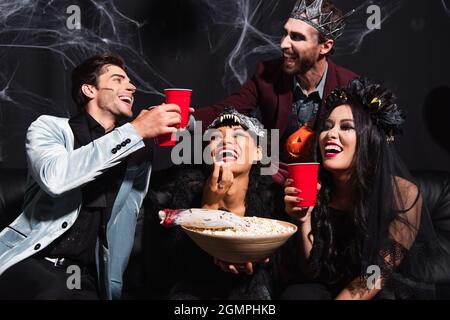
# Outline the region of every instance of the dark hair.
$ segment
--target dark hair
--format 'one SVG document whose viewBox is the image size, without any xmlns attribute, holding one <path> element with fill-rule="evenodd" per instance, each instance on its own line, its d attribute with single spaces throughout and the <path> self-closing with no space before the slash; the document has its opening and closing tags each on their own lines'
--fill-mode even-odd
<svg viewBox="0 0 450 320">
<path fill-rule="evenodd" d="M 84 61 L 73 70 L 72 75 L 72 83 L 71 94 L 75 103 L 80 110 L 84 108 L 89 101 L 89 97 L 85 96 L 81 89 L 83 84 L 88 84 L 97 86 L 98 82 L 98 77 L 105 72 L 104 66 L 109 65 L 115 65 L 125 70 L 123 59 L 117 54 L 109 52 L 105 52 L 91 57 Z"/>
<path fill-rule="evenodd" d="M 394 196 L 399 192 L 397 183 L 393 179 L 396 174 L 396 161 L 393 157 L 392 147 L 386 138 L 384 121 L 377 123 L 376 119 L 381 118 L 393 110 L 400 114 L 400 109 L 392 101 L 393 96 L 388 90 L 382 89 L 377 85 L 372 85 L 367 80 L 355 79 L 344 89 L 339 89 L 327 99 L 328 114 L 323 121 L 325 121 L 334 109 L 342 105 L 349 105 L 352 110 L 357 139 L 355 152 L 349 182 L 352 192 L 352 209 L 350 213 L 350 233 L 353 240 L 346 249 L 347 260 L 340 270 L 336 270 L 336 259 L 340 253 L 336 240 L 337 230 L 333 215 L 328 207 L 332 197 L 333 182 L 331 174 L 321 166 L 318 177 L 323 184 L 318 197 L 318 203 L 312 215 L 312 229 L 311 234 L 314 238 L 314 244 L 310 260 L 313 272 L 317 276 L 325 274 L 336 282 L 353 280 L 356 274 L 363 274 L 369 265 L 376 264 L 383 268 L 386 263 L 380 255 L 380 250 L 385 247 L 389 237 L 389 226 L 394 221 L 400 221 L 409 226 L 408 222 L 403 220 L 398 213 L 403 213 L 405 208 L 394 201 Z M 368 95 L 383 97 L 390 97 L 391 99 L 380 102 L 378 113 L 374 116 L 374 106 L 366 103 Z M 316 157 L 318 162 L 322 162 L 320 151 L 316 149 Z M 398 115 L 399 122 L 404 123 L 403 119 Z"/>
<path fill-rule="evenodd" d="M 320 259 L 323 268 L 331 279 L 336 279 L 336 282 L 351 278 L 351 275 L 355 273 L 355 266 L 360 262 L 363 243 L 368 236 L 367 223 L 367 216 L 370 215 L 367 204 L 377 169 L 377 164 L 382 164 L 381 149 L 382 139 L 376 128 L 371 122 L 369 115 L 365 112 L 357 102 L 353 101 L 348 104 L 352 110 L 357 139 L 354 158 L 350 175 L 350 184 L 352 187 L 353 197 L 353 210 L 351 216 L 353 235 L 356 241 L 352 241 L 352 246 L 348 249 L 350 260 L 346 266 L 345 272 L 336 270 L 335 265 L 335 261 L 339 253 L 337 245 L 335 241 L 337 231 L 331 217 L 328 205 L 331 201 L 333 183 L 331 173 L 326 170 L 321 166 L 319 173 L 319 179 L 322 183 L 322 187 L 319 193 L 319 200 L 312 217 L 312 222 L 314 239 L 317 243 L 316 249 L 322 251 Z M 322 162 L 319 150 L 317 150 L 318 158 L 318 162 Z M 329 112 L 326 118 L 338 106 L 336 104 Z M 319 259 L 318 255 L 315 258 Z"/>
</svg>

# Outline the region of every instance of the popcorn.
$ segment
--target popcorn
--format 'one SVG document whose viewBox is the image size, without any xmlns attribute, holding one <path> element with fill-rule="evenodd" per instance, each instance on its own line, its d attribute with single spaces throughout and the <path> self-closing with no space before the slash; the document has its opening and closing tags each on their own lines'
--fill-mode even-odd
<svg viewBox="0 0 450 320">
<path fill-rule="evenodd" d="M 190 229 L 201 232 L 201 233 L 210 235 L 231 236 L 244 236 L 248 237 L 271 236 L 287 233 L 291 233 L 295 231 L 294 227 L 284 225 L 275 220 L 256 217 L 241 217 L 245 222 L 244 226 L 239 226 L 233 229 L 222 229 L 218 230 L 195 228 L 188 228 Z"/>
</svg>

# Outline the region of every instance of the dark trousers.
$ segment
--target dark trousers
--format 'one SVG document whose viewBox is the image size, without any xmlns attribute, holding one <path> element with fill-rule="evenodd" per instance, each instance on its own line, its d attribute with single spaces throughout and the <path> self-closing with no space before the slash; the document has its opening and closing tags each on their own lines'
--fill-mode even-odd
<svg viewBox="0 0 450 320">
<path fill-rule="evenodd" d="M 287 287 L 285 291 L 281 295 L 279 299 L 284 300 L 332 300 L 332 294 L 326 286 L 319 284 L 311 283 L 313 284 L 298 284 Z"/>
<path fill-rule="evenodd" d="M 96 282 L 95 275 L 86 268 L 81 268 L 80 279 L 80 289 L 69 289 L 68 281 L 72 274 L 67 272 L 67 267 L 56 266 L 51 262 L 42 258 L 30 257 L 16 264 L 4 272 L 0 277 L 0 300 L 96 300 L 100 299 Z"/>
</svg>

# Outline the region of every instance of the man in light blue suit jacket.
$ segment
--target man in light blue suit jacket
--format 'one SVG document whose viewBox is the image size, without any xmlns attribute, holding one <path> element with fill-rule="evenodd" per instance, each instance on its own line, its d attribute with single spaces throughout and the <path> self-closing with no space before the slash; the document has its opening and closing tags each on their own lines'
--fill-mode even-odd
<svg viewBox="0 0 450 320">
<path fill-rule="evenodd" d="M 151 164 L 144 141 L 162 134 L 176 132 L 175 125 L 180 124 L 180 110 L 177 105 L 165 104 L 144 110 L 131 122 L 118 126 L 118 119 L 132 116 L 133 95 L 136 89 L 126 74 L 122 59 L 114 54 L 106 53 L 89 58 L 75 69 L 72 76 L 72 95 L 81 113 L 70 119 L 42 115 L 30 125 L 26 138 L 26 153 L 28 165 L 28 174 L 23 213 L 10 225 L 0 232 L 0 299 L 100 299 L 120 299 L 123 273 L 127 265 L 134 239 L 135 226 L 139 210 L 148 188 L 151 169 Z"/>
</svg>

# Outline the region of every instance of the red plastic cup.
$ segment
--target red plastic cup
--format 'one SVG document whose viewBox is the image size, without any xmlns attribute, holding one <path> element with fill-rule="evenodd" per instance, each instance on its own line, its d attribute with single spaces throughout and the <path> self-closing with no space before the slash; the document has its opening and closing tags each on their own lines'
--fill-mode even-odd
<svg viewBox="0 0 450 320">
<path fill-rule="evenodd" d="M 290 185 L 302 191 L 296 196 L 304 200 L 296 205 L 299 207 L 308 207 L 315 206 L 317 198 L 317 189 L 318 177 L 319 163 L 294 163 L 292 164 L 288 164 L 288 170 L 290 177 L 294 182 Z"/>
<path fill-rule="evenodd" d="M 170 88 L 165 90 L 165 104 L 176 104 L 180 107 L 181 115 L 181 120 L 180 124 L 175 127 L 179 128 L 185 128 L 188 124 L 189 120 L 189 116 L 190 100 L 192 93 L 192 89 L 186 89 Z M 158 146 L 176 146 L 176 133 L 170 133 L 168 134 L 161 135 L 155 138 L 156 142 Z"/>
</svg>

